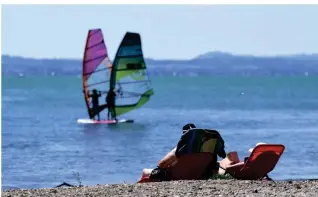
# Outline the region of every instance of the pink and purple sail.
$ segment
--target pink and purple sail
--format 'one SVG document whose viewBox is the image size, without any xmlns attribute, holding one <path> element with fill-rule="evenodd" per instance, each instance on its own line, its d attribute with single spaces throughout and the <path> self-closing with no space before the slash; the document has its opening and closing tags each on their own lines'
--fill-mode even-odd
<svg viewBox="0 0 318 197">
<path fill-rule="evenodd" d="M 90 118 L 92 118 L 98 113 L 104 110 L 106 105 L 105 104 L 105 99 L 103 95 L 108 91 L 109 87 L 109 82 L 111 67 L 111 63 L 109 60 L 107 50 L 101 29 L 93 29 L 89 31 L 87 37 L 84 53 L 82 73 L 83 81 L 83 88 L 84 92 L 85 100 Z M 102 92 L 102 97 L 99 98 L 100 108 L 96 110 L 96 109 L 93 110 L 91 104 L 90 106 L 90 101 L 89 94 L 91 94 L 93 89 Z"/>
</svg>

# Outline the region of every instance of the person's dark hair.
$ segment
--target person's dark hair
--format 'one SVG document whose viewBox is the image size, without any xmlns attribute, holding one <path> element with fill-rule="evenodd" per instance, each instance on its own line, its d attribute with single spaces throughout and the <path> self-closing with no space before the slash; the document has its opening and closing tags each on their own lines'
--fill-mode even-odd
<svg viewBox="0 0 318 197">
<path fill-rule="evenodd" d="M 183 134 L 184 133 L 190 129 L 195 128 L 197 127 L 192 123 L 187 123 L 189 124 L 184 125 L 182 129 L 183 130 Z"/>
<path fill-rule="evenodd" d="M 97 93 L 97 90 L 95 89 L 93 89 L 93 93 Z"/>
</svg>

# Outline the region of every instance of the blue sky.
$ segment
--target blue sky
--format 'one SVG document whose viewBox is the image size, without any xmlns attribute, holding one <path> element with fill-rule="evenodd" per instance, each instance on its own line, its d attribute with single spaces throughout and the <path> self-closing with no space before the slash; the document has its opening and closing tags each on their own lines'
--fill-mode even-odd
<svg viewBox="0 0 318 197">
<path fill-rule="evenodd" d="M 16 55 L 40 58 L 82 58 L 85 41 L 88 29 L 93 28 L 102 28 L 109 53 L 113 60 L 118 46 L 126 31 L 140 32 L 142 39 L 144 56 L 159 59 L 188 59 L 209 51 L 218 50 L 238 54 L 271 55 L 302 53 L 318 53 L 318 6 L 300 6 L 274 5 L 270 6 L 224 5 L 182 5 L 89 5 L 2 5 L 2 54 Z"/>
</svg>

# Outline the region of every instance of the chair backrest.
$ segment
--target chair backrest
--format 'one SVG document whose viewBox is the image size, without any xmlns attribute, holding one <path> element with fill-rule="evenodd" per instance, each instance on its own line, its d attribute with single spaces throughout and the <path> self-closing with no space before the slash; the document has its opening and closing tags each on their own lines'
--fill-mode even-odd
<svg viewBox="0 0 318 197">
<path fill-rule="evenodd" d="M 283 153 L 285 148 L 284 145 L 280 144 L 263 144 L 255 147 L 242 168 L 240 172 L 244 174 L 244 179 L 259 179 L 263 178 L 270 172 L 274 169 L 278 161 Z"/>
</svg>

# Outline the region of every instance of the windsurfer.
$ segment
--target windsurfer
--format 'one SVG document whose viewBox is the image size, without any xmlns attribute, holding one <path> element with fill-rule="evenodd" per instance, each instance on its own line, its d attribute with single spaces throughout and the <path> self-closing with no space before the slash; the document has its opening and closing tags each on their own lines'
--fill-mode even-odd
<svg viewBox="0 0 318 197">
<path fill-rule="evenodd" d="M 110 89 L 107 94 L 106 99 L 107 106 L 108 108 L 108 112 L 107 116 L 109 121 L 110 117 L 109 119 L 110 116 L 109 115 L 111 114 L 113 120 L 114 118 L 117 122 L 115 107 L 115 98 L 116 94 L 114 90 L 112 89 Z"/>
<path fill-rule="evenodd" d="M 97 113 L 96 114 L 98 118 L 99 121 L 100 119 L 100 117 L 98 110 L 99 106 L 99 98 L 101 95 L 101 91 L 97 91 L 96 89 L 93 89 L 92 94 L 87 95 L 92 98 L 92 110 L 94 111 L 94 115 L 96 111 Z"/>
</svg>

